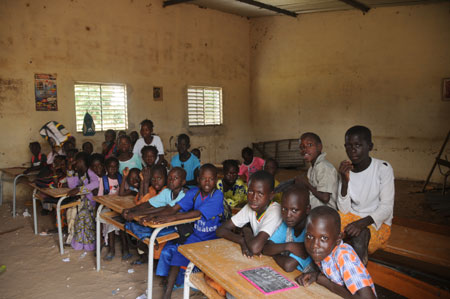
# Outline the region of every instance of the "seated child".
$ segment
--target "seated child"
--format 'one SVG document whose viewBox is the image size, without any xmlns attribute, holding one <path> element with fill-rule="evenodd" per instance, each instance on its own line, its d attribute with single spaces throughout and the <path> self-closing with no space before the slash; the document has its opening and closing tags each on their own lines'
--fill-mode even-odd
<svg viewBox="0 0 450 299">
<path fill-rule="evenodd" d="M 240 165 L 239 173 L 238 175 L 248 184 L 250 178 L 252 174 L 258 171 L 263 169 L 264 163 L 265 162 L 262 158 L 256 157 L 254 157 L 252 148 L 246 147 L 242 150 L 242 158 L 244 159 L 244 163 Z"/>
<path fill-rule="evenodd" d="M 129 135 L 130 137 L 132 142 L 132 146 L 134 149 L 134 146 L 139 138 L 139 135 L 137 131 L 133 131 L 132 132 L 131 131 Z"/>
<path fill-rule="evenodd" d="M 119 173 L 123 175 L 123 170 L 126 168 L 132 169 L 137 167 L 140 171 L 142 168 L 142 164 L 141 160 L 138 155 L 133 153 L 132 150 L 131 145 L 131 141 L 130 137 L 126 135 L 123 135 L 119 137 L 118 142 L 118 146 L 119 152 L 118 156 L 119 164 Z"/>
<path fill-rule="evenodd" d="M 144 146 L 141 151 L 143 169 L 144 171 L 147 166 L 149 172 L 151 167 L 152 167 L 156 164 L 156 160 L 158 157 L 158 150 L 153 146 Z"/>
<path fill-rule="evenodd" d="M 67 176 L 66 178 L 67 164 L 66 157 L 58 155 L 53 158 L 53 162 L 52 175 L 50 183 L 48 186 L 50 188 L 60 188 L 67 187 Z M 42 215 L 47 215 L 49 211 L 52 211 L 54 205 L 58 202 L 58 198 L 54 198 L 49 196 L 45 196 L 45 198 L 42 204 L 43 208 L 41 212 Z M 34 182 L 39 186 L 38 179 Z"/>
<path fill-rule="evenodd" d="M 48 153 L 47 158 L 47 166 L 48 164 L 51 168 L 53 167 L 54 159 L 57 155 L 65 156 L 64 155 L 62 148 L 58 145 L 55 144 L 52 138 L 49 139 L 49 144 L 50 144 L 52 149 L 50 153 Z"/>
<path fill-rule="evenodd" d="M 88 153 L 90 156 L 93 152 L 93 146 L 91 142 L 87 141 L 82 144 L 82 151 Z"/>
<path fill-rule="evenodd" d="M 361 298 L 376 298 L 376 294 L 374 284 L 370 275 L 365 267 L 352 247 L 342 241 L 342 234 L 340 230 L 341 224 L 338 212 L 330 207 L 326 206 L 319 206 L 311 211 L 307 219 L 306 227 L 305 246 L 306 250 L 311 257 L 320 269 L 320 272 L 305 273 L 296 278 L 297 282 L 305 287 L 315 282 L 325 287 L 334 293 L 344 298 L 354 297 Z"/>
<path fill-rule="evenodd" d="M 142 137 L 137 140 L 133 148 L 133 153 L 141 157 L 141 149 L 145 146 L 155 146 L 158 151 L 158 156 L 156 160 L 157 164 L 163 163 L 163 165 L 167 163 L 164 158 L 164 149 L 163 144 L 159 136 L 153 134 L 153 121 L 146 119 L 140 123 L 141 130 L 140 128 L 140 133 Z"/>
<path fill-rule="evenodd" d="M 199 149 L 197 148 L 195 148 L 191 150 L 191 153 L 195 155 L 201 163 L 201 153 Z"/>
<path fill-rule="evenodd" d="M 395 191 L 393 170 L 389 163 L 370 157 L 369 153 L 373 147 L 371 131 L 367 128 L 362 126 L 354 126 L 345 133 L 345 147 L 347 155 L 351 161 L 344 161 L 340 164 L 339 171 L 341 178 L 339 186 L 338 199 L 337 203 L 340 213 L 342 225 L 342 229 L 345 233 L 345 239 L 352 245 L 365 265 L 368 260 L 368 255 L 385 246 L 390 236 L 393 215 L 394 197 Z"/>
<path fill-rule="evenodd" d="M 223 171 L 224 175 L 223 179 L 219 179 L 217 183 L 217 189 L 221 191 L 224 195 L 224 205 L 225 215 L 226 219 L 230 219 L 232 215 L 232 208 L 239 207 L 245 205 L 247 201 L 247 186 L 242 180 L 238 178 L 239 162 L 235 160 L 226 160 L 222 163 L 223 167 Z"/>
<path fill-rule="evenodd" d="M 130 195 L 137 196 L 139 192 L 139 187 L 141 182 L 140 175 L 140 171 L 138 168 L 134 168 L 130 170 L 129 170 L 127 166 L 123 171 L 122 180 L 119 190 L 119 196 L 126 196 Z"/>
<path fill-rule="evenodd" d="M 309 191 L 302 186 L 294 185 L 287 190 L 283 194 L 281 205 L 281 214 L 283 221 L 264 247 L 262 254 L 272 256 L 278 265 L 287 272 L 291 272 L 297 269 L 304 273 L 314 271 L 311 259 L 307 253 L 304 245 L 306 220 L 310 210 L 309 199 Z"/>
<path fill-rule="evenodd" d="M 105 135 L 105 140 L 102 144 L 102 153 L 105 157 L 106 159 L 112 156 L 116 156 L 117 154 L 116 136 L 116 132 L 114 130 L 110 129 L 105 132 L 104 137 Z"/>
<path fill-rule="evenodd" d="M 141 172 L 140 179 L 141 177 L 141 184 L 139 190 L 140 190 L 139 195 L 135 197 L 134 201 L 136 205 L 139 205 L 146 202 L 150 199 L 157 195 L 166 188 L 167 176 L 167 171 L 165 167 L 161 165 L 154 165 L 150 171 L 150 175 L 147 174 L 147 172 Z M 144 190 L 149 190 L 146 194 Z"/>
<path fill-rule="evenodd" d="M 322 143 L 320 137 L 314 133 L 309 132 L 301 135 L 300 140 L 300 151 L 306 161 L 311 163 L 311 167 L 308 169 L 307 176 L 299 176 L 294 179 L 297 184 L 302 184 L 310 191 L 310 200 L 311 208 L 323 205 L 327 205 L 337 210 L 336 204 L 338 181 L 338 175 L 334 166 L 325 158 L 326 154 L 324 151 L 322 154 Z"/>
<path fill-rule="evenodd" d="M 186 194 L 180 201 L 173 206 L 168 206 L 154 216 L 154 214 L 141 219 L 142 224 L 146 221 L 152 221 L 155 223 L 166 223 L 189 218 L 201 217 L 201 219 L 194 222 L 193 231 L 187 238 L 185 244 L 194 243 L 214 239 L 216 238 L 216 229 L 220 225 L 223 212 L 223 195 L 221 191 L 216 190 L 217 174 L 217 170 L 215 166 L 211 164 L 205 164 L 200 168 L 198 181 L 200 187 L 191 189 Z M 167 288 L 164 293 L 163 298 L 170 298 L 180 267 L 186 267 L 189 262 L 183 255 L 176 250 L 178 245 L 172 243 L 165 246 L 162 252 L 158 265 L 156 274 L 162 276 L 168 276 Z M 170 271 L 166 270 L 170 265 Z"/>
<path fill-rule="evenodd" d="M 248 203 L 235 215 L 217 230 L 217 236 L 222 237 L 233 242 L 238 243 L 241 247 L 243 256 L 251 257 L 254 255 L 260 255 L 266 242 L 278 228 L 282 222 L 280 206 L 277 202 L 272 202 L 274 185 L 274 179 L 272 175 L 265 171 L 257 171 L 251 176 L 247 193 Z M 233 233 L 233 229 L 238 228 L 242 228 L 242 234 Z M 251 228 L 245 225 L 250 223 Z"/>
<path fill-rule="evenodd" d="M 178 154 L 173 157 L 171 161 L 171 167 L 179 167 L 184 168 L 187 174 L 186 177 L 188 187 L 191 188 L 195 187 L 197 183 L 198 169 L 200 166 L 200 162 L 197 157 L 189 152 L 188 150 L 190 147 L 190 139 L 188 135 L 184 134 L 180 134 L 177 139 L 177 145 Z"/>
<path fill-rule="evenodd" d="M 101 154 L 96 153 L 90 156 L 88 152 L 83 151 L 83 152 L 88 154 L 89 156 L 89 163 L 90 167 L 98 177 L 99 179 L 99 186 L 102 182 L 102 178 L 105 174 L 105 169 L 104 165 L 105 163 L 104 156 Z M 97 193 L 93 194 L 97 196 Z"/>
<path fill-rule="evenodd" d="M 27 168 L 24 172 L 24 174 L 31 173 L 29 172 L 36 171 L 40 171 L 47 166 L 47 159 L 46 155 L 41 153 L 41 147 L 39 143 L 40 142 L 32 142 L 29 144 L 29 148 L 32 154 L 31 163 L 31 167 Z"/>
<path fill-rule="evenodd" d="M 281 183 L 275 178 L 278 168 L 278 163 L 275 159 L 271 158 L 267 158 L 265 162 L 263 167 L 263 171 L 264 170 L 270 173 L 274 178 L 274 188 L 275 188 Z M 277 202 L 281 204 L 282 193 L 280 192 L 274 195 L 273 201 Z"/>
</svg>

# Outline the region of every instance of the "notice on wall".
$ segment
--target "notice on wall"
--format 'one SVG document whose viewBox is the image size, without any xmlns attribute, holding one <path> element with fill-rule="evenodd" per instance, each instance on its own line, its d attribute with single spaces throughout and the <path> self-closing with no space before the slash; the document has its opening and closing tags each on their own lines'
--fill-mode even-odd
<svg viewBox="0 0 450 299">
<path fill-rule="evenodd" d="M 56 78 L 56 74 L 35 74 L 35 93 L 36 111 L 58 111 L 57 100 L 57 91 Z"/>
<path fill-rule="evenodd" d="M 299 286 L 297 285 L 272 268 L 267 266 L 265 267 L 261 267 L 239 271 L 237 272 L 255 287 L 259 290 L 266 295 L 288 290 L 293 289 Z"/>
</svg>

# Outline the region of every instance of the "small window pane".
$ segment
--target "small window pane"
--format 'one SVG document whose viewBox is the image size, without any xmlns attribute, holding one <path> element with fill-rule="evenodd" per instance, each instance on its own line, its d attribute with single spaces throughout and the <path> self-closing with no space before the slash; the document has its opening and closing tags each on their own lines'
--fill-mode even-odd
<svg viewBox="0 0 450 299">
<path fill-rule="evenodd" d="M 222 102 L 222 88 L 218 87 L 209 87 L 189 86 L 187 90 L 188 108 L 188 120 L 189 126 L 221 125 L 223 123 Z"/>
</svg>

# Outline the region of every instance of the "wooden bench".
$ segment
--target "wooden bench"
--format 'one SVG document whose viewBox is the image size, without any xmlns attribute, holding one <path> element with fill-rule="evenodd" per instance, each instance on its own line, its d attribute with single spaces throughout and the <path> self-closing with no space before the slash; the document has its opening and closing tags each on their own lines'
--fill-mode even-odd
<svg viewBox="0 0 450 299">
<path fill-rule="evenodd" d="M 191 283 L 200 291 L 207 297 L 211 299 L 222 299 L 225 297 L 220 296 L 215 289 L 208 285 L 205 280 L 205 276 L 203 272 L 198 272 L 196 273 L 192 273 L 189 278 Z"/>
</svg>

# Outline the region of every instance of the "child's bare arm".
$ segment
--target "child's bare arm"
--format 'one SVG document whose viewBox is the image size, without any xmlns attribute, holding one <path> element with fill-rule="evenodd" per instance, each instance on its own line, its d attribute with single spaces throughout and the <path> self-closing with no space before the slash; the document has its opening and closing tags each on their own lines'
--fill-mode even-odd
<svg viewBox="0 0 450 299">
<path fill-rule="evenodd" d="M 277 244 L 269 240 L 264 246 L 262 253 L 265 255 L 271 256 L 275 256 L 287 252 L 291 253 L 303 259 L 307 258 L 307 254 L 304 245 L 304 243 L 290 242 Z"/>
<path fill-rule="evenodd" d="M 119 196 L 124 196 L 132 194 L 130 190 L 125 190 L 125 187 L 127 179 L 129 174 L 129 170 L 128 167 L 126 167 L 123 172 L 123 177 L 122 181 L 120 185 L 119 192 Z"/>
<path fill-rule="evenodd" d="M 154 223 L 158 223 L 159 224 L 172 222 L 187 219 L 199 217 L 201 216 L 201 212 L 197 210 L 193 210 L 185 213 L 178 213 L 174 215 L 160 216 L 162 215 L 157 216 L 153 221 Z"/>
<path fill-rule="evenodd" d="M 263 231 L 259 232 L 256 236 L 253 236 L 253 234 L 252 230 L 248 227 L 244 227 L 243 231 L 245 243 L 250 251 L 253 255 L 260 255 L 263 249 L 265 244 L 269 238 L 269 234 Z"/>
<path fill-rule="evenodd" d="M 231 220 L 229 220 L 223 224 L 216 230 L 216 234 L 219 238 L 223 238 L 238 244 L 241 246 L 242 254 L 245 256 L 251 257 L 253 255 L 249 250 L 245 242 L 244 238 L 241 234 L 237 234 L 232 231 L 236 228 L 236 227 Z"/>
<path fill-rule="evenodd" d="M 307 177 L 303 175 L 300 175 L 295 178 L 295 183 L 301 185 L 305 186 L 314 196 L 322 202 L 326 204 L 330 201 L 331 195 L 331 193 L 326 192 L 318 191 L 316 187 L 312 186 Z"/>
<path fill-rule="evenodd" d="M 317 278 L 317 283 L 325 287 L 332 292 L 344 298 L 376 298 L 373 292 L 372 291 L 370 286 L 365 287 L 359 290 L 353 295 L 349 292 L 347 288 L 343 286 L 341 286 L 333 282 L 324 275 L 320 273 Z"/>
<path fill-rule="evenodd" d="M 167 216 L 176 214 L 181 208 L 178 204 L 174 204 L 176 205 L 172 206 L 173 207 L 169 206 L 170 205 L 164 207 L 157 213 L 153 213 L 145 217 L 142 217 L 139 222 L 141 223 L 139 224 L 143 224 L 146 222 L 154 221 L 157 217 L 162 216 Z"/>
<path fill-rule="evenodd" d="M 299 265 L 298 261 L 291 257 L 287 255 L 282 255 L 278 254 L 280 255 L 276 255 L 273 257 L 275 261 L 283 270 L 287 272 L 291 272 L 297 269 L 298 264 Z"/>
</svg>

